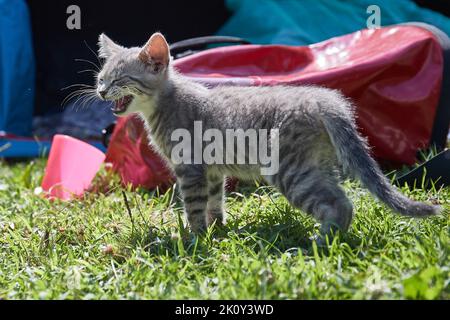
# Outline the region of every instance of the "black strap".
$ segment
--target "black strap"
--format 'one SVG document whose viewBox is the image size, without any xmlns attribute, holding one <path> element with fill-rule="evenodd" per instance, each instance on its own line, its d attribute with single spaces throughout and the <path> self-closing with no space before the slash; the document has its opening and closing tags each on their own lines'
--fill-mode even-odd
<svg viewBox="0 0 450 320">
<path fill-rule="evenodd" d="M 407 182 L 409 189 L 420 188 L 430 189 L 433 185 L 437 189 L 441 187 L 450 186 L 450 150 L 445 150 L 413 170 L 397 178 L 395 182 L 398 186 L 403 187 Z M 426 173 L 425 180 L 424 177 L 425 172 Z M 422 186 L 422 178 L 424 180 Z"/>
<path fill-rule="evenodd" d="M 244 39 L 236 37 L 224 36 L 207 36 L 203 37 L 198 37 L 185 40 L 174 43 L 170 45 L 170 50 L 174 57 L 178 58 L 195 53 L 197 51 L 204 49 L 209 45 L 214 44 L 250 44 L 250 42 Z"/>
<path fill-rule="evenodd" d="M 430 141 L 430 145 L 435 145 L 439 151 L 440 151 L 446 148 L 450 123 L 450 50 L 444 50 L 443 54 L 444 56 L 444 63 L 442 85 L 440 99 L 436 112 L 435 119 L 433 127 Z"/>
<path fill-rule="evenodd" d="M 115 121 L 102 130 L 102 144 L 106 147 L 104 148 L 108 148 L 111 137 L 116 125 L 116 121 Z"/>
</svg>

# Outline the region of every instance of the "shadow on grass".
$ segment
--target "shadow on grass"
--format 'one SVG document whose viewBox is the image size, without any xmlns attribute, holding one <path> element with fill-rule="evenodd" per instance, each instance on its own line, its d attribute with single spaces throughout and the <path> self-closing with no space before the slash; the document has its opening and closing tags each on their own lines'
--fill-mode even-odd
<svg viewBox="0 0 450 320">
<path fill-rule="evenodd" d="M 286 215 L 282 220 L 275 224 L 271 224 L 264 221 L 250 223 L 239 228 L 235 225 L 208 228 L 208 232 L 199 236 L 190 233 L 188 229 L 183 228 L 171 233 L 166 229 L 162 229 L 152 226 L 143 226 L 139 228 L 134 228 L 133 232 L 124 238 L 122 242 L 130 251 L 138 247 L 153 255 L 170 257 L 174 259 L 188 257 L 195 259 L 209 256 L 215 247 L 224 239 L 235 241 L 238 246 L 245 246 L 256 254 L 279 256 L 288 252 L 294 255 L 301 254 L 305 256 L 314 256 L 314 251 L 312 235 L 317 234 L 317 229 L 312 222 L 306 225 L 301 223 L 294 217 Z M 352 233 L 336 234 L 336 244 L 346 243 L 352 251 L 368 246 L 361 237 Z M 370 249 L 383 249 L 388 243 L 387 238 L 379 237 L 372 237 L 370 244 Z M 328 256 L 330 252 L 328 245 L 317 245 L 317 250 L 320 255 Z M 329 244 L 334 240 L 329 238 Z"/>
<path fill-rule="evenodd" d="M 134 225 L 131 234 L 125 235 L 120 242 L 129 250 L 139 247 L 154 255 L 162 255 L 174 258 L 185 256 L 208 256 L 216 244 L 224 239 L 230 239 L 240 245 L 246 245 L 257 254 L 263 251 L 267 254 L 280 255 L 286 252 L 297 254 L 300 250 L 303 255 L 314 256 L 313 237 L 318 234 L 318 226 L 312 218 L 305 218 L 304 214 L 297 211 L 288 205 L 281 208 L 274 203 L 274 214 L 266 214 L 263 218 L 253 222 L 249 222 L 242 226 L 242 219 L 234 219 L 224 226 L 209 228 L 208 232 L 199 236 L 193 235 L 183 223 L 182 213 L 182 202 L 176 197 L 171 199 L 175 204 L 178 215 L 178 228 L 159 228 L 147 222 L 141 225 Z M 345 243 L 353 250 L 366 246 L 369 242 L 362 235 L 358 235 L 351 232 L 336 235 L 336 244 Z M 239 192 L 229 194 L 228 197 L 248 198 L 255 194 L 255 187 L 240 188 Z M 383 249 L 389 240 L 380 236 L 370 237 L 370 245 L 372 249 Z M 320 245 L 317 250 L 326 257 L 329 252 L 327 245 Z M 329 245 L 334 239 L 328 239 Z"/>
</svg>

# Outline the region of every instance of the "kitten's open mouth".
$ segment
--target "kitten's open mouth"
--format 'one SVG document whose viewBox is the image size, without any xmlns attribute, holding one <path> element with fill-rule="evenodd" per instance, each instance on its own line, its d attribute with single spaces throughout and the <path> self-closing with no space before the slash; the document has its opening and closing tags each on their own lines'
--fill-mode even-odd
<svg viewBox="0 0 450 320">
<path fill-rule="evenodd" d="M 115 101 L 114 106 L 112 109 L 113 113 L 116 114 L 121 114 L 125 112 L 133 100 L 133 96 L 129 95 L 127 96 L 125 96 Z"/>
</svg>

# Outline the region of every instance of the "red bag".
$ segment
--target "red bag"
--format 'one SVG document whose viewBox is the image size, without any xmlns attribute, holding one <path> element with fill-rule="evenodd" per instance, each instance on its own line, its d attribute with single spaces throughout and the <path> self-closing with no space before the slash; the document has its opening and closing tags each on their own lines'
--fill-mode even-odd
<svg viewBox="0 0 450 320">
<path fill-rule="evenodd" d="M 173 65 L 181 72 L 193 80 L 210 85 L 225 84 L 247 86 L 285 84 L 292 85 L 315 84 L 338 89 L 353 100 L 357 108 L 357 121 L 363 135 L 367 137 L 377 160 L 394 164 L 414 164 L 418 150 L 428 147 L 441 91 L 443 68 L 443 54 L 441 46 L 434 34 L 420 27 L 402 25 L 373 30 L 364 30 L 309 46 L 299 47 L 275 45 L 245 45 L 215 48 L 176 60 Z M 112 137 L 106 160 L 112 162 L 124 181 L 152 188 L 169 183 L 170 175 L 158 156 L 148 147 L 144 130 L 140 123 L 131 117 L 126 119 L 120 119 Z"/>
<path fill-rule="evenodd" d="M 171 186 L 175 180 L 172 175 L 165 162 L 150 145 L 142 120 L 135 116 L 131 116 L 127 118 L 119 118 L 116 124 L 109 143 L 105 161 L 112 164 L 112 169 L 119 174 L 123 183 L 126 184 L 131 183 L 134 187 L 141 186 L 150 189 L 154 189 L 157 187 L 164 190 Z"/>
</svg>

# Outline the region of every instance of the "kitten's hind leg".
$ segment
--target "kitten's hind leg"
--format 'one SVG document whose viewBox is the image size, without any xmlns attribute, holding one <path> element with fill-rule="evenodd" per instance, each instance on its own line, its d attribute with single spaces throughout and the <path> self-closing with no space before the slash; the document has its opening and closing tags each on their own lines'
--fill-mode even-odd
<svg viewBox="0 0 450 320">
<path fill-rule="evenodd" d="M 332 232 L 338 230 L 345 232 L 349 229 L 353 214 L 353 206 L 338 183 L 337 178 L 321 170 L 315 169 L 294 170 L 292 169 L 287 172 L 277 179 L 279 187 L 292 205 L 302 210 L 311 215 L 321 223 L 321 231 L 322 235 L 328 235 Z"/>
<path fill-rule="evenodd" d="M 206 221 L 206 210 L 208 198 L 208 194 L 207 179 L 205 171 L 202 166 L 192 165 L 181 165 L 175 168 L 175 171 L 184 203 L 185 212 L 192 232 L 196 233 L 200 233 L 206 230 L 207 226 Z"/>
<path fill-rule="evenodd" d="M 207 224 L 211 225 L 214 223 L 219 226 L 224 224 L 223 200 L 224 188 L 224 177 L 221 175 L 208 175 L 208 194 L 207 217 Z"/>
</svg>

